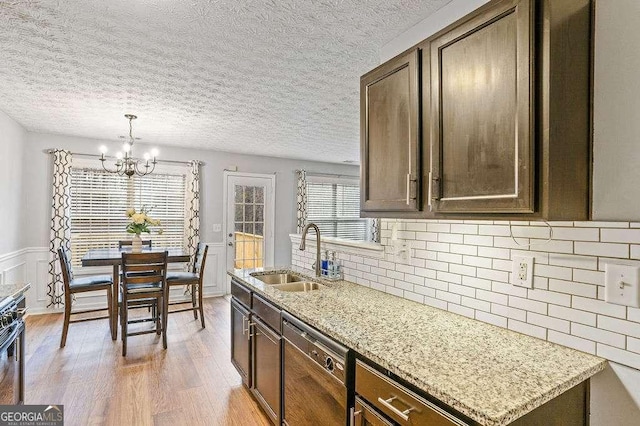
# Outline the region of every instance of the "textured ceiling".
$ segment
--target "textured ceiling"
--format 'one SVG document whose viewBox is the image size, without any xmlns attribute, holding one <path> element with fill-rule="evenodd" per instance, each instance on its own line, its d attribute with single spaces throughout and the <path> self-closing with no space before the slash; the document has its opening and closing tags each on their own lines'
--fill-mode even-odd
<svg viewBox="0 0 640 426">
<path fill-rule="evenodd" d="M 134 113 L 140 117 L 134 124 L 134 134 L 150 144 L 187 146 L 245 153 L 340 162 L 359 159 L 359 77 L 378 63 L 378 48 L 451 0 L 296 0 L 276 1 L 188 0 L 0 0 L 0 108 L 30 131 L 62 134 L 112 140 L 128 131 L 124 113 Z"/>
</svg>

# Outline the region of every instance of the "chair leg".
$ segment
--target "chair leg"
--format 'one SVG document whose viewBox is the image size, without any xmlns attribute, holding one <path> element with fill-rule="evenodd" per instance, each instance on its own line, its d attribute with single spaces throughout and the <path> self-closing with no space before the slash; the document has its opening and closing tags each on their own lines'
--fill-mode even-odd
<svg viewBox="0 0 640 426">
<path fill-rule="evenodd" d="M 203 308 L 203 298 L 202 283 L 199 283 L 197 287 L 198 287 L 198 305 L 200 313 L 201 322 L 202 328 L 205 328 L 205 322 Z"/>
<path fill-rule="evenodd" d="M 61 339 L 60 348 L 65 347 L 69 325 L 71 312 L 71 298 L 69 294 L 69 297 L 65 297 L 64 318 L 62 334 Z"/>
<path fill-rule="evenodd" d="M 167 350 L 167 336 L 168 314 L 168 291 L 165 290 L 164 294 L 162 298 L 162 305 L 161 309 L 162 317 L 162 328 L 163 348 Z"/>
<path fill-rule="evenodd" d="M 121 317 L 120 317 L 122 332 L 121 330 L 122 336 L 122 356 L 126 356 L 127 348 L 127 338 L 128 328 L 127 307 L 128 309 L 127 303 L 127 299 L 125 294 L 123 294 L 121 304 Z"/>
<path fill-rule="evenodd" d="M 109 327 L 112 339 L 112 341 L 116 339 L 115 335 L 114 322 L 114 310 L 112 300 L 112 289 L 111 287 L 107 287 L 107 304 L 109 320 Z"/>
<path fill-rule="evenodd" d="M 197 286 L 196 285 L 192 285 L 191 287 L 192 305 L 193 309 L 194 319 L 198 320 L 198 315 L 196 307 L 196 290 Z"/>
<path fill-rule="evenodd" d="M 153 312 L 153 317 L 155 318 L 156 322 L 156 335 L 160 335 L 162 331 L 162 327 L 160 313 L 161 309 L 160 308 L 161 298 L 159 297 L 155 299 L 155 303 L 152 310 Z"/>
</svg>

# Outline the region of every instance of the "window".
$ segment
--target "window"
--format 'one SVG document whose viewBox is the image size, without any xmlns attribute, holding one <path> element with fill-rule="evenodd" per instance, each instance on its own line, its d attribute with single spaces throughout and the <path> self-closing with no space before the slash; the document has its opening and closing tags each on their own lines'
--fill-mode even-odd
<svg viewBox="0 0 640 426">
<path fill-rule="evenodd" d="M 318 225 L 323 236 L 343 238 L 351 240 L 366 241 L 370 240 L 369 233 L 369 220 L 360 218 L 360 190 L 357 178 L 351 178 L 316 176 L 309 174 L 307 178 L 307 223 L 312 222 Z"/>
<path fill-rule="evenodd" d="M 96 169 L 73 167 L 71 173 L 71 238 L 72 264 L 80 266 L 80 260 L 89 249 L 118 246 L 118 241 L 133 238 L 125 230 L 128 221 L 126 210 L 132 207 L 138 209 L 144 205 L 152 209 L 150 216 L 161 221 L 162 234 L 142 234 L 142 239 L 151 239 L 154 247 L 182 247 L 184 243 L 185 227 L 185 184 L 186 178 L 184 174 L 166 174 L 155 172 L 149 176 L 127 178 Z"/>
</svg>

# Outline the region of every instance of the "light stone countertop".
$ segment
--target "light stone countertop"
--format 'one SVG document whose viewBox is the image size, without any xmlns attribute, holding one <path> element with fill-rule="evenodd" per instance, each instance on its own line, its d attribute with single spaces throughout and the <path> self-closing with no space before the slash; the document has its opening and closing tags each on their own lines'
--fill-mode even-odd
<svg viewBox="0 0 640 426">
<path fill-rule="evenodd" d="M 230 275 L 292 314 L 474 420 L 486 426 L 506 425 L 566 391 L 604 369 L 608 363 L 605 359 L 425 305 L 391 295 L 346 281 L 328 282 L 320 281 L 329 288 L 303 293 L 281 292 L 249 275 L 262 269 L 229 270 Z M 311 276 L 312 272 L 291 268 L 278 268 Z"/>
</svg>

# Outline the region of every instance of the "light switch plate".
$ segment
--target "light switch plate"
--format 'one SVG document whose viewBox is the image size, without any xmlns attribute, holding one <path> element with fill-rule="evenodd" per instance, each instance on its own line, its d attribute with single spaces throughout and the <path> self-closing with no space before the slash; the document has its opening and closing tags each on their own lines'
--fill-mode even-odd
<svg viewBox="0 0 640 426">
<path fill-rule="evenodd" d="M 533 288 L 533 277 L 534 257 L 514 256 L 512 263 L 512 284 L 518 286 L 529 288 Z"/>
<path fill-rule="evenodd" d="M 605 264 L 605 301 L 609 303 L 634 307 L 640 307 L 640 267 L 614 264 Z"/>
</svg>

